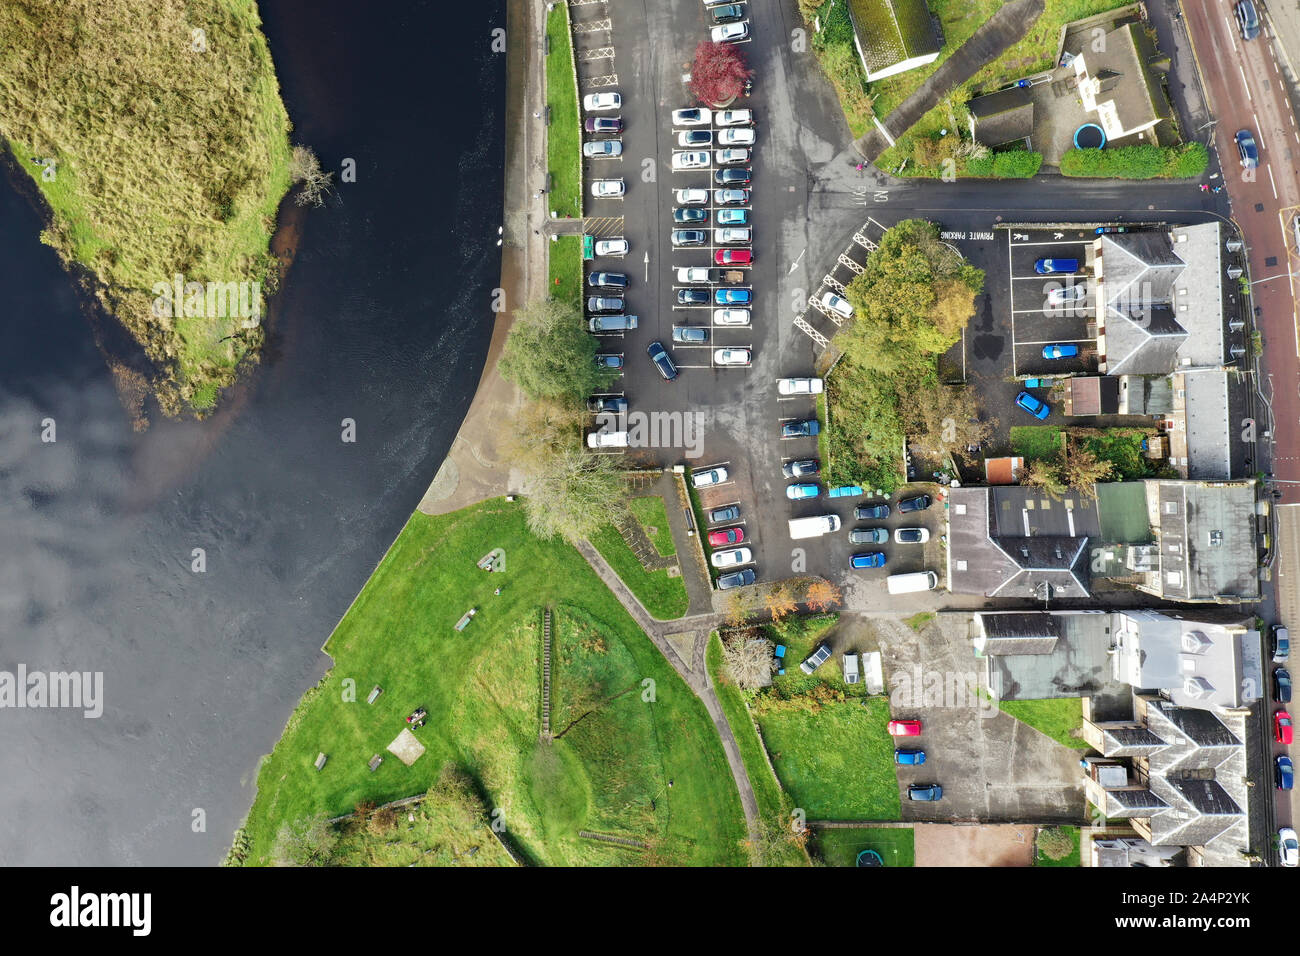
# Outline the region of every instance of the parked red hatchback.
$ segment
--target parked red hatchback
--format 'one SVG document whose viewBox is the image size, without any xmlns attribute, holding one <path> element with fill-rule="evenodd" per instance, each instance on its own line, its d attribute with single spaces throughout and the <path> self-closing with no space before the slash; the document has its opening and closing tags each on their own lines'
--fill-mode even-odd
<svg viewBox="0 0 1300 956">
<path fill-rule="evenodd" d="M 1275 738 L 1276 742 L 1286 745 L 1292 744 L 1293 736 L 1293 728 L 1291 719 L 1289 713 L 1283 709 L 1275 712 L 1274 718 Z"/>
<path fill-rule="evenodd" d="M 922 724 L 920 720 L 891 720 L 888 724 L 888 731 L 890 735 L 899 737 L 920 736 L 922 729 Z"/>
<path fill-rule="evenodd" d="M 752 251 L 747 249 L 720 249 L 715 252 L 715 263 L 719 265 L 738 264 L 752 264 Z"/>
<path fill-rule="evenodd" d="M 722 529 L 711 531 L 708 536 L 709 546 L 716 547 L 737 544 L 745 540 L 744 532 L 741 528 L 737 527 Z"/>
</svg>

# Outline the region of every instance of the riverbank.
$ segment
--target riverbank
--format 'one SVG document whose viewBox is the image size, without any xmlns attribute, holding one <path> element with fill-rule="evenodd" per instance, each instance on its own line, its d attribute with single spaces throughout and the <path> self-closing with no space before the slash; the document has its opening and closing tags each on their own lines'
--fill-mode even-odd
<svg viewBox="0 0 1300 956">
<path fill-rule="evenodd" d="M 532 195 L 546 181 L 546 125 L 536 116 L 545 110 L 545 8 L 519 0 L 507 0 L 507 32 L 505 174 L 501 289 L 506 307 L 497 314 L 489 350 L 474 398 L 449 452 L 417 508 L 428 515 L 448 514 L 483 500 L 521 490 L 519 474 L 506 459 L 503 447 L 525 398 L 516 386 L 501 377 L 497 366 L 517 308 L 547 293 L 548 243 L 546 204 Z"/>
<path fill-rule="evenodd" d="M 150 386 L 167 413 L 213 408 L 220 388 L 235 382 L 238 368 L 255 357 L 264 339 L 265 298 L 278 284 L 279 268 L 270 247 L 279 204 L 290 188 L 290 124 L 255 0 L 199 0 L 180 9 L 141 0 L 118 0 L 113 5 L 10 3 L 0 14 L 0 138 L 40 193 L 48 220 L 41 236 L 99 305 L 126 328 L 155 366 Z"/>
</svg>

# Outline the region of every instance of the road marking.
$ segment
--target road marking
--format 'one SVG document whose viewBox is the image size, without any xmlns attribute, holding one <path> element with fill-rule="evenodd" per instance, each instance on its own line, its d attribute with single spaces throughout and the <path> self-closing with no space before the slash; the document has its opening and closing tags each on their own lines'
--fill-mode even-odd
<svg viewBox="0 0 1300 956">
<path fill-rule="evenodd" d="M 788 274 L 792 274 L 797 268 L 799 264 L 806 252 L 806 246 L 794 261 L 791 266 Z"/>
<path fill-rule="evenodd" d="M 1274 179 L 1271 169 L 1271 164 L 1265 164 L 1268 171 L 1274 200 L 1278 200 L 1278 196 Z"/>
<path fill-rule="evenodd" d="M 1262 134 L 1261 125 L 1258 119 L 1257 113 L 1252 112 L 1252 117 L 1254 122 L 1255 132 L 1258 147 L 1261 151 L 1264 145 L 1262 141 Z"/>
<path fill-rule="evenodd" d="M 1013 376 L 1018 374 L 1014 344 L 1016 339 L 1014 297 L 1014 281 L 1009 281 L 1009 294 L 1011 310 L 1013 352 L 1012 356 L 1013 364 L 1012 372 Z M 1007 230 L 1008 267 L 1009 280 L 1012 275 L 1013 244 L 1011 231 Z"/>
<path fill-rule="evenodd" d="M 1253 102 L 1249 88 L 1246 79 L 1246 75 L 1243 68 L 1239 63 L 1239 70 L 1248 99 L 1248 102 Z"/>
<path fill-rule="evenodd" d="M 1077 343 L 1086 343 L 1095 341 L 1095 338 L 1058 338 L 1049 340 L 1016 342 L 1016 346 L 1038 346 L 1054 344 Z"/>
<path fill-rule="evenodd" d="M 1237 53 L 1237 47 L 1235 39 L 1235 32 L 1231 17 L 1225 16 L 1225 21 L 1228 27 L 1228 33 L 1234 54 Z"/>
</svg>

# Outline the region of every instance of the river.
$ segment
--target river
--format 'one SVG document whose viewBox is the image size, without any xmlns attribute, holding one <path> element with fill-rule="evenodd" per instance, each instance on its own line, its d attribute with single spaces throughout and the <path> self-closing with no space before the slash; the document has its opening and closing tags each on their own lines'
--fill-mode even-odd
<svg viewBox="0 0 1300 956">
<path fill-rule="evenodd" d="M 296 141 L 313 147 L 327 170 L 355 158 L 356 183 L 339 183 L 327 208 L 306 213 L 293 267 L 272 306 L 263 361 L 213 419 L 200 423 L 153 419 L 147 432 L 134 431 L 66 273 L 38 239 L 41 217 L 5 177 L 0 177 L 0 662 L 0 670 L 103 672 L 104 714 L 96 720 L 71 710 L 0 709 L 0 865 L 209 865 L 218 862 L 253 798 L 257 762 L 275 743 L 297 700 L 329 666 L 320 646 L 409 516 L 446 454 L 480 375 L 492 326 L 491 293 L 499 281 L 504 149 L 505 56 L 490 49 L 493 28 L 505 26 L 504 0 L 480 4 L 411 3 L 369 6 L 337 0 L 261 5 Z M 344 418 L 355 421 L 356 442 L 343 442 Z M 46 419 L 53 419 L 56 441 L 40 440 Z M 195 549 L 203 549 L 204 571 L 194 571 Z"/>
</svg>

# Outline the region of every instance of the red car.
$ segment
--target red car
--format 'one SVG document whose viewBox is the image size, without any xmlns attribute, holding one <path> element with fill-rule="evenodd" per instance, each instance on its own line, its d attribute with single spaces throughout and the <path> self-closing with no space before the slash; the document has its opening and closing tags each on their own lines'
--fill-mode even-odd
<svg viewBox="0 0 1300 956">
<path fill-rule="evenodd" d="M 890 735 L 899 737 L 920 736 L 922 729 L 922 724 L 920 720 L 891 720 L 888 724 L 888 731 Z"/>
<path fill-rule="evenodd" d="M 709 546 L 716 547 L 737 544 L 745 540 L 743 529 L 738 527 L 710 531 L 708 536 Z"/>
<path fill-rule="evenodd" d="M 741 264 L 752 264 L 752 251 L 747 249 L 720 249 L 715 252 L 715 263 L 718 265 Z"/>
<path fill-rule="evenodd" d="M 1275 739 L 1279 744 L 1289 745 L 1292 743 L 1293 735 L 1292 721 L 1288 712 L 1284 710 L 1275 711 L 1274 719 Z"/>
</svg>

